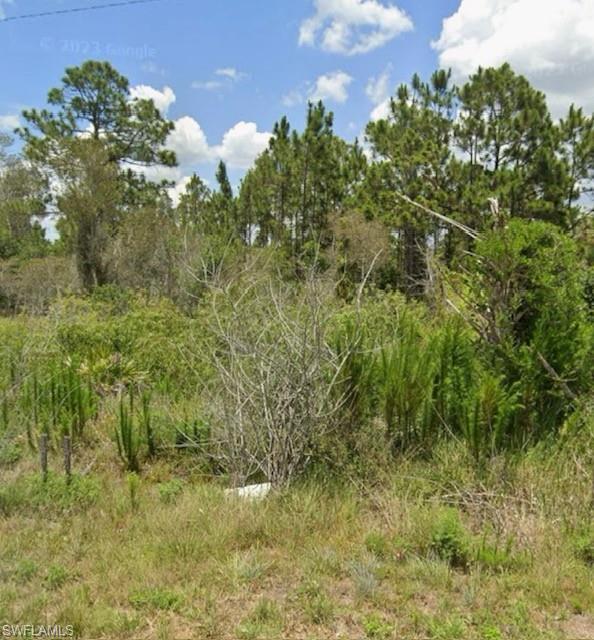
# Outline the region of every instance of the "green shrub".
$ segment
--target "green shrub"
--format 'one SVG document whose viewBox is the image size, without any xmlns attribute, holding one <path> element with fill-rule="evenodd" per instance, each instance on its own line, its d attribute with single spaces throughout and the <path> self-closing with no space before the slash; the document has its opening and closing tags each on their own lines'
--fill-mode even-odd
<svg viewBox="0 0 594 640">
<path fill-rule="evenodd" d="M 528 558 L 521 554 L 514 552 L 511 538 L 503 545 L 496 542 L 489 541 L 485 535 L 480 540 L 473 545 L 473 560 L 482 567 L 491 571 L 502 571 L 513 570 L 527 564 Z"/>
<path fill-rule="evenodd" d="M 136 472 L 128 472 L 126 475 L 126 482 L 128 490 L 128 494 L 130 503 L 130 506 L 133 511 L 137 510 L 139 506 L 139 497 L 140 487 L 141 483 L 140 478 Z"/>
<path fill-rule="evenodd" d="M 435 366 L 434 347 L 426 337 L 422 336 L 418 323 L 411 321 L 405 321 L 392 342 L 385 345 L 381 351 L 380 365 L 381 393 L 383 415 L 387 428 L 393 452 L 411 447 L 427 439 L 432 419 L 432 389 Z"/>
<path fill-rule="evenodd" d="M 445 561 L 453 567 L 464 568 L 468 565 L 470 546 L 468 535 L 461 522 L 457 511 L 453 509 L 447 509 L 440 514 L 433 526 L 431 538 L 430 549 L 437 557 Z"/>
<path fill-rule="evenodd" d="M 486 354 L 495 370 L 504 375 L 507 389 L 517 385 L 523 408 L 508 435 L 512 445 L 518 446 L 537 440 L 558 429 L 571 409 L 573 397 L 591 387 L 593 381 L 591 363 L 593 355 L 592 325 L 588 323 L 583 287 L 583 271 L 576 243 L 555 226 L 542 222 L 512 219 L 504 230 L 496 229 L 479 240 L 470 261 L 468 283 L 475 322 L 480 327 Z"/>
<path fill-rule="evenodd" d="M 0 467 L 9 467 L 17 463 L 22 457 L 23 453 L 20 445 L 12 440 L 4 439 L 0 442 Z"/>
<path fill-rule="evenodd" d="M 166 504 L 170 504 L 174 502 L 183 490 L 184 485 L 182 481 L 178 479 L 174 479 L 160 484 L 158 486 L 159 497 L 162 502 Z"/>
</svg>

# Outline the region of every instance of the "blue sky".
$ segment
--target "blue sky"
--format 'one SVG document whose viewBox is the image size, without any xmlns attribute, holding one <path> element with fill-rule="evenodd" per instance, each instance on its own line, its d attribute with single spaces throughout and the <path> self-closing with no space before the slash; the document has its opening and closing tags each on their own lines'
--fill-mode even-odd
<svg viewBox="0 0 594 640">
<path fill-rule="evenodd" d="M 90 58 L 107 59 L 130 80 L 139 95 L 155 97 L 178 126 L 172 145 L 180 155 L 180 167 L 168 176 L 181 183 L 195 169 L 212 182 L 213 167 L 220 157 L 227 161 L 235 185 L 256 153 L 264 147 L 273 123 L 286 113 L 294 126 L 301 128 L 307 99 L 320 96 L 335 113 L 335 130 L 349 140 L 361 134 L 372 113 L 381 114 L 383 102 L 399 83 L 407 81 L 415 70 L 425 77 L 441 64 L 452 68 L 457 79 L 465 77 L 479 64 L 499 64 L 507 59 L 548 94 L 552 107 L 560 112 L 574 99 L 591 110 L 594 106 L 594 0 L 278 0 L 162 0 L 154 3 L 17 21 L 0 23 L 0 129 L 14 126 L 23 107 L 44 106 L 48 88 L 58 85 L 64 69 Z M 0 0 L 0 14 L 9 17 L 28 13 L 101 4 L 108 0 Z"/>
</svg>

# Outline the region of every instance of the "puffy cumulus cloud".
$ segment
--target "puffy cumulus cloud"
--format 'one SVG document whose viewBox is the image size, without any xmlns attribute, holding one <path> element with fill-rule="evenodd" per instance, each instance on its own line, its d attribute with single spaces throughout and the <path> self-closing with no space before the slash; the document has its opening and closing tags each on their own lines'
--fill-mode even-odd
<svg viewBox="0 0 594 640">
<path fill-rule="evenodd" d="M 191 175 L 186 175 L 176 181 L 176 184 L 167 191 L 172 201 L 174 206 L 178 205 L 182 194 L 185 192 L 187 184 L 191 181 Z"/>
<path fill-rule="evenodd" d="M 320 100 L 324 101 L 327 100 L 342 103 L 346 101 L 348 97 L 348 87 L 354 79 L 344 71 L 336 71 L 331 73 L 325 74 L 318 77 L 314 85 L 309 92 L 310 99 L 314 101 Z"/>
<path fill-rule="evenodd" d="M 169 135 L 166 145 L 167 148 L 175 151 L 180 166 L 205 163 L 212 161 L 213 157 L 213 152 L 209 145 L 205 134 L 198 122 L 193 118 L 189 116 L 184 116 L 175 121 L 175 128 Z"/>
<path fill-rule="evenodd" d="M 185 173 L 183 167 L 167 167 L 154 165 L 156 166 L 141 166 L 134 168 L 137 172 L 142 174 L 149 180 L 155 182 L 160 182 L 164 180 L 175 183 L 183 179 Z"/>
<path fill-rule="evenodd" d="M 18 115 L 7 114 L 9 115 L 0 115 L 0 131 L 11 131 L 20 126 L 20 120 Z"/>
<path fill-rule="evenodd" d="M 315 46 L 318 42 L 322 49 L 334 53 L 349 55 L 362 54 L 382 46 L 400 34 L 413 29 L 413 23 L 406 13 L 393 4 L 385 4 L 377 0 L 314 0 L 315 14 L 303 21 L 300 27 L 299 38 L 299 45 Z"/>
<path fill-rule="evenodd" d="M 547 94 L 554 115 L 561 115 L 572 101 L 591 111 L 594 107 L 594 0 L 491 0 L 462 0 L 456 12 L 444 20 L 440 38 L 431 45 L 439 52 L 440 66 L 452 69 L 458 82 L 476 70 L 477 66 L 498 66 L 508 61 L 517 72 L 525 74 L 535 86 Z"/>
<path fill-rule="evenodd" d="M 215 147 L 214 151 L 216 156 L 224 161 L 231 167 L 245 169 L 249 167 L 258 155 L 266 149 L 271 136 L 270 132 L 258 132 L 256 123 L 240 121 L 224 134 L 221 145 Z"/>
<path fill-rule="evenodd" d="M 157 108 L 161 113 L 166 114 L 169 108 L 176 100 L 176 95 L 170 87 L 166 86 L 161 90 L 159 90 L 149 85 L 138 85 L 130 88 L 130 94 L 133 99 L 148 99 L 152 100 Z"/>
<path fill-rule="evenodd" d="M 210 146 L 207 138 L 199 123 L 193 117 L 185 116 L 175 121 L 175 129 L 168 137 L 166 147 L 175 151 L 182 174 L 178 176 L 171 174 L 166 179 L 180 179 L 191 166 L 210 163 L 222 159 L 231 167 L 244 169 L 249 167 L 257 156 L 267 147 L 271 133 L 258 131 L 256 123 L 240 121 L 226 131 L 219 145 Z"/>
</svg>

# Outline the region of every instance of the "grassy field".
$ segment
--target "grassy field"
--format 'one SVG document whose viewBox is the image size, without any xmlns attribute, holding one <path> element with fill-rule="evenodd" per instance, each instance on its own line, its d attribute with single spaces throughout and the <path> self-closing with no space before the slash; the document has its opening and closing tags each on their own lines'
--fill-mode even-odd
<svg viewBox="0 0 594 640">
<path fill-rule="evenodd" d="M 157 462 L 140 476 L 122 474 L 111 445 L 102 447 L 99 433 L 97 446 L 74 453 L 77 473 L 68 487 L 59 471 L 58 453 L 51 455 L 53 469 L 44 485 L 32 456 L 3 470 L 0 494 L 0 620 L 12 624 L 73 625 L 76 638 L 95 638 L 330 639 L 496 639 L 594 638 L 594 539 L 591 524 L 591 479 L 579 446 L 535 452 L 516 463 L 499 457 L 478 471 L 458 446 L 439 447 L 430 461 L 400 460 L 389 474 L 366 486 L 346 481 L 309 481 L 255 503 L 228 498 L 220 487 L 180 468 L 175 458 Z"/>
</svg>

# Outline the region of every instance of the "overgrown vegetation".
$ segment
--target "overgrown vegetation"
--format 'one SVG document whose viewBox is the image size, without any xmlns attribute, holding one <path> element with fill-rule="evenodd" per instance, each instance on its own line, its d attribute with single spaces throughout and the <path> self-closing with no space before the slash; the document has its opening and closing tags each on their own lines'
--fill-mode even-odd
<svg viewBox="0 0 594 640">
<path fill-rule="evenodd" d="M 155 184 L 127 167 L 176 164 L 165 143 L 172 126 L 149 100 L 130 100 L 128 81 L 107 63 L 90 62 L 67 70 L 61 87 L 49 93 L 50 110 L 25 112 L 23 157 L 0 156 L 0 536 L 8 542 L 0 551 L 0 619 L 26 623 L 49 616 L 74 626 L 79 637 L 182 637 L 190 627 L 197 637 L 494 638 L 568 637 L 576 618 L 593 633 L 594 337 L 592 214 L 586 197 L 594 177 L 593 121 L 574 106 L 561 122 L 552 122 L 543 96 L 508 67 L 480 70 L 458 89 L 443 70 L 424 83 L 416 76 L 393 97 L 388 118 L 367 125 L 369 154 L 333 134 L 333 116 L 321 103 L 309 105 L 304 132 L 293 131 L 285 117 L 234 195 L 224 164 L 217 170 L 217 191 L 194 175 L 176 204 L 170 200 L 167 183 Z M 263 502 L 236 501 L 221 490 L 253 482 L 272 482 L 274 492 Z M 46 242 L 35 216 L 51 210 L 58 215 L 59 241 Z M 49 472 L 42 475 L 38 467 L 41 437 L 49 443 Z"/>
</svg>

